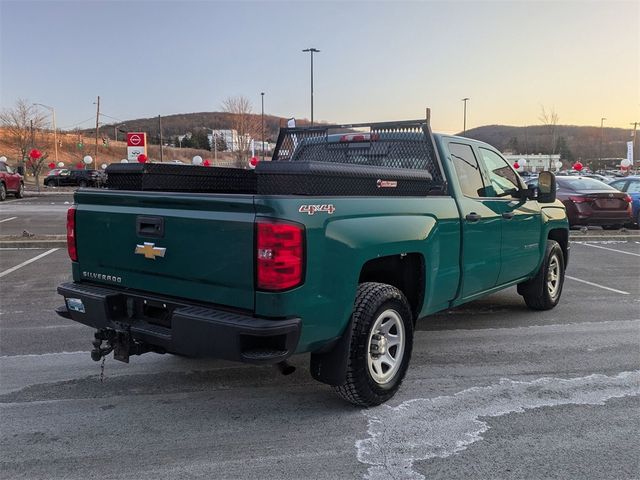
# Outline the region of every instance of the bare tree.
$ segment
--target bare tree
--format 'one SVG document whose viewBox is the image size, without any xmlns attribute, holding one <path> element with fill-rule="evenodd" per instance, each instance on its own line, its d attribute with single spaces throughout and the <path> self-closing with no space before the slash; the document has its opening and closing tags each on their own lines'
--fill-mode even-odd
<svg viewBox="0 0 640 480">
<path fill-rule="evenodd" d="M 30 149 L 36 147 L 35 142 L 36 132 L 42 131 L 43 128 L 47 126 L 46 117 L 36 106 L 24 99 L 18 99 L 14 107 L 5 109 L 0 114 L 0 123 L 5 130 L 19 158 L 18 162 L 23 167 L 28 158 L 28 153 Z"/>
<path fill-rule="evenodd" d="M 232 152 L 237 162 L 238 166 L 245 166 L 248 159 L 252 136 L 255 136 L 259 130 L 259 121 L 258 116 L 252 114 L 252 107 L 250 102 L 245 96 L 237 96 L 235 97 L 228 97 L 223 101 L 222 106 L 223 111 L 230 114 L 232 129 L 236 130 L 238 137 L 237 144 L 232 147 Z"/>
<path fill-rule="evenodd" d="M 541 107 L 541 112 L 538 118 L 542 123 L 545 127 L 548 135 L 550 143 L 549 154 L 553 155 L 555 153 L 557 145 L 557 126 L 559 118 L 553 107 L 552 107 L 548 113 L 542 104 Z"/>
</svg>

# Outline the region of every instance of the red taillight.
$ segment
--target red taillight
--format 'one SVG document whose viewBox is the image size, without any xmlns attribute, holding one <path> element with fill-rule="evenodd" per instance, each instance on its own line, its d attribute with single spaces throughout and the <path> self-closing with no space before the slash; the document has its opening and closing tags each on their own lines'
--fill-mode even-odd
<svg viewBox="0 0 640 480">
<path fill-rule="evenodd" d="M 301 284 L 303 280 L 304 242 L 304 227 L 296 224 L 276 222 L 257 222 L 256 254 L 257 258 L 257 288 L 261 290 L 280 291 L 292 288 Z"/>
<path fill-rule="evenodd" d="M 572 202 L 577 203 L 581 203 L 590 202 L 591 200 L 591 199 L 579 196 L 570 196 L 569 198 Z"/>
<path fill-rule="evenodd" d="M 632 202 L 632 197 L 627 194 L 626 196 L 625 194 L 624 200 L 625 202 L 630 203 Z"/>
<path fill-rule="evenodd" d="M 75 223 L 75 219 L 76 209 L 74 205 L 67 211 L 67 238 L 68 254 L 72 261 L 78 261 L 77 249 L 76 246 Z"/>
</svg>

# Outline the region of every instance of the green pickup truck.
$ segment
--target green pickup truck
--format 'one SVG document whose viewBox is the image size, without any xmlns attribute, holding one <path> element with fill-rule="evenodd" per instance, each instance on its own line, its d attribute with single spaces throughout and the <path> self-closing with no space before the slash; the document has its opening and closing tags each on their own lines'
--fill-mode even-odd
<svg viewBox="0 0 640 480">
<path fill-rule="evenodd" d="M 56 313 L 96 329 L 92 357 L 96 362 L 113 351 L 115 358 L 128 362 L 131 355 L 153 352 L 278 365 L 284 373 L 292 369 L 285 359 L 294 354 L 310 352 L 310 373 L 316 380 L 331 385 L 342 398 L 361 407 L 381 404 L 393 396 L 398 389 L 409 365 L 416 320 L 514 285 L 530 309 L 551 310 L 559 301 L 569 254 L 568 223 L 564 206 L 555 199 L 555 177 L 549 172 L 541 172 L 538 187 L 529 189 L 509 163 L 490 145 L 463 137 L 432 134 L 428 120 L 415 121 L 282 129 L 272 161 L 261 162 L 255 172 L 239 170 L 236 184 L 206 189 L 221 175 L 232 175 L 233 170 L 181 165 L 147 165 L 146 187 L 137 180 L 103 189 L 79 189 L 67 217 L 68 252 L 72 261 L 73 281 L 57 287 L 65 302 Z M 154 191 L 153 168 L 174 169 Z M 198 187 L 186 188 L 183 183 L 193 176 Z M 115 182 L 119 167 L 114 166 L 108 180 Z"/>
</svg>

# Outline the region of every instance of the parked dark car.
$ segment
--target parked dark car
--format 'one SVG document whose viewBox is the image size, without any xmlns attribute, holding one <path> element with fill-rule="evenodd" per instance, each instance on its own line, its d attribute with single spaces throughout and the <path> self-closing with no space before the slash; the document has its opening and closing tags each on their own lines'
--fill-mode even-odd
<svg viewBox="0 0 640 480">
<path fill-rule="evenodd" d="M 630 176 L 625 178 L 615 179 L 609 183 L 610 186 L 628 194 L 632 200 L 632 212 L 633 222 L 640 227 L 640 176 Z"/>
<path fill-rule="evenodd" d="M 8 192 L 14 194 L 16 198 L 22 198 L 24 194 L 24 183 L 23 176 L 18 173 L 14 172 L 12 168 L 4 162 L 0 162 L 0 201 L 4 201 L 6 199 Z"/>
<path fill-rule="evenodd" d="M 586 177 L 558 176 L 556 180 L 557 184 L 557 198 L 561 200 L 566 208 L 570 226 L 576 226 L 599 225 L 606 229 L 618 228 L 631 221 L 631 198 L 626 194 L 598 180 Z"/>
<path fill-rule="evenodd" d="M 72 169 L 55 169 L 50 171 L 44 181 L 44 185 L 48 187 L 61 186 L 100 187 L 105 184 L 105 174 L 96 170 Z"/>
</svg>

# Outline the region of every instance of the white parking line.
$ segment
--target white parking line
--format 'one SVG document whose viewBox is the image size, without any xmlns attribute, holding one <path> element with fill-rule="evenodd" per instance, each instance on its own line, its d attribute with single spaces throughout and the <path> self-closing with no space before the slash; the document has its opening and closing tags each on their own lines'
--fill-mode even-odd
<svg viewBox="0 0 640 480">
<path fill-rule="evenodd" d="M 1 278 L 15 271 L 44 257 L 60 249 L 58 248 L 53 248 L 37 256 L 18 265 L 4 271 L 0 273 L 0 278 Z"/>
<path fill-rule="evenodd" d="M 573 242 L 578 244 L 595 248 L 598 248 L 606 250 L 624 254 L 640 257 L 640 254 L 625 251 L 609 248 L 591 244 L 587 243 L 577 242 Z"/>
<path fill-rule="evenodd" d="M 591 282 L 574 277 L 566 275 L 564 277 L 578 282 L 597 287 L 602 289 L 611 291 L 617 293 L 627 295 L 631 294 L 628 292 L 619 290 L 608 287 Z"/>
<path fill-rule="evenodd" d="M 0 223 L 3 223 L 17 218 L 19 218 L 14 216 L 14 217 L 7 218 L 2 220 L 0 220 Z"/>
</svg>

